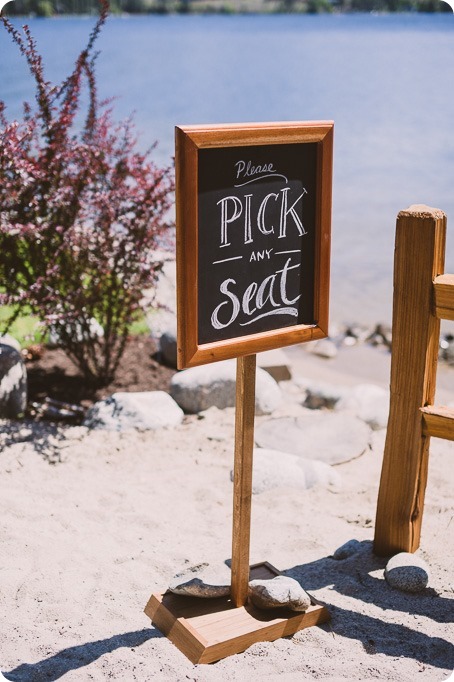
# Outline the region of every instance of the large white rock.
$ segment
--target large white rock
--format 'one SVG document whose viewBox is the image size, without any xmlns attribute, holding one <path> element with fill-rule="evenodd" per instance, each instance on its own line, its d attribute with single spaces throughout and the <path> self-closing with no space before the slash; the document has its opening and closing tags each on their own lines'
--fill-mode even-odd
<svg viewBox="0 0 454 682">
<path fill-rule="evenodd" d="M 235 406 L 236 390 L 236 362 L 232 359 L 183 370 L 173 376 L 170 387 L 170 393 L 183 410 L 190 413 L 200 412 L 214 406 L 220 409 Z M 264 370 L 257 368 L 256 377 L 256 415 L 271 414 L 282 403 L 282 393 L 276 381 Z"/>
<path fill-rule="evenodd" d="M 296 455 L 269 449 L 255 448 L 253 458 L 253 472 L 252 491 L 255 495 L 279 487 L 290 487 L 302 489 L 307 489 L 318 485 L 327 487 L 332 486 L 339 487 L 341 483 L 341 477 L 330 465 L 315 460 L 303 459 Z M 231 480 L 233 480 L 233 471 L 231 471 Z"/>
<path fill-rule="evenodd" d="M 106 399 L 96 403 L 90 408 L 83 424 L 90 428 L 99 428 L 114 431 L 121 431 L 129 429 L 151 430 L 163 427 L 171 427 L 180 424 L 184 416 L 183 411 L 165 391 L 155 391 L 151 392 L 118 392 Z"/>
<path fill-rule="evenodd" d="M 248 588 L 248 597 L 257 608 L 265 609 L 288 608 L 295 611 L 304 612 L 308 609 L 311 604 L 311 598 L 295 579 L 285 576 L 277 576 L 272 579 L 259 579 L 250 581 Z"/>
<path fill-rule="evenodd" d="M 367 424 L 352 414 L 312 411 L 306 415 L 295 417 L 285 417 L 266 420 L 257 426 L 255 430 L 255 441 L 260 447 L 283 451 L 297 455 L 304 458 L 320 460 L 328 464 L 337 464 L 348 461 L 360 456 L 368 448 L 371 432 Z"/>
<path fill-rule="evenodd" d="M 18 340 L 9 334 L 7 333 L 8 334 L 0 335 L 0 344 L 2 344 L 10 346 L 17 350 L 19 353 L 21 350 L 21 345 Z"/>
<path fill-rule="evenodd" d="M 10 345 L 0 343 L 0 417 L 13 418 L 19 418 L 25 411 L 27 403 L 27 375 L 25 365 L 22 358 L 21 353 Z"/>
<path fill-rule="evenodd" d="M 388 419 L 389 409 L 389 392 L 386 390 L 374 384 L 360 384 L 349 390 L 335 405 L 335 409 L 342 410 L 350 410 L 374 429 L 379 429 L 386 428 Z"/>
</svg>

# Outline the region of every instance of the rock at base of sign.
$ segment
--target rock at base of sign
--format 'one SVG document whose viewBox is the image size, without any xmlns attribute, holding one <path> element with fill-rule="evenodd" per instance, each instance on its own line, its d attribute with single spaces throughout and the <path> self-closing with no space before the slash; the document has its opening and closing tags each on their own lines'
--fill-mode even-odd
<svg viewBox="0 0 454 682">
<path fill-rule="evenodd" d="M 316 486 L 332 487 L 339 488 L 341 484 L 341 477 L 330 465 L 314 460 L 305 460 L 298 456 L 279 451 L 259 448 L 255 448 L 253 457 L 254 463 L 253 470 L 252 493 L 257 494 L 280 487 L 290 487 L 304 490 Z M 233 470 L 229 475 L 233 482 Z"/>
<path fill-rule="evenodd" d="M 5 418 L 17 418 L 23 415 L 26 409 L 27 401 L 27 375 L 25 365 L 22 358 L 21 353 L 10 345 L 0 343 L 0 417 Z"/>
<path fill-rule="evenodd" d="M 354 387 L 344 394 L 344 396 L 335 404 L 335 409 L 351 411 L 376 430 L 386 427 L 389 413 L 389 392 L 382 388 L 373 384 L 362 384 Z"/>
<path fill-rule="evenodd" d="M 342 560 L 346 559 L 355 554 L 361 549 L 361 543 L 355 539 L 351 539 L 335 550 L 333 554 L 333 559 L 338 560 Z"/>
<path fill-rule="evenodd" d="M 217 598 L 229 596 L 231 591 L 230 576 L 230 571 L 225 565 L 221 568 L 215 568 L 206 563 L 191 567 L 175 575 L 171 581 L 168 589 L 175 594 L 203 598 Z"/>
<path fill-rule="evenodd" d="M 285 417 L 266 420 L 257 426 L 255 433 L 256 444 L 262 448 L 278 450 L 297 455 L 304 458 L 320 460 L 328 464 L 338 464 L 352 460 L 363 454 L 368 447 L 371 434 L 369 426 L 355 416 L 347 413 L 313 412 L 299 417 Z"/>
<path fill-rule="evenodd" d="M 220 409 L 235 406 L 236 390 L 236 363 L 233 359 L 183 370 L 174 376 L 171 381 L 170 390 L 171 395 L 184 411 L 190 413 L 197 413 L 208 409 L 214 406 Z M 257 368 L 256 377 L 256 415 L 270 414 L 282 403 L 282 393 L 276 381 L 264 370 Z"/>
<path fill-rule="evenodd" d="M 180 424 L 184 416 L 183 412 L 171 397 L 165 391 L 154 391 L 150 392 L 118 392 L 106 399 L 95 403 L 88 412 L 83 425 L 92 428 L 98 428 L 113 431 L 123 431 L 128 429 L 151 430 L 163 427 L 171 427 Z"/>
<path fill-rule="evenodd" d="M 257 608 L 266 609 L 287 608 L 294 611 L 305 612 L 311 604 L 311 598 L 295 579 L 285 576 L 276 576 L 275 578 L 266 580 L 257 579 L 249 582 L 248 596 L 250 600 Z"/>
<path fill-rule="evenodd" d="M 401 552 L 390 559 L 387 564 L 384 573 L 387 583 L 392 587 L 401 591 L 414 593 L 422 591 L 427 587 L 429 580 L 429 569 L 425 561 L 421 558 L 410 553 L 405 552 Z"/>
</svg>

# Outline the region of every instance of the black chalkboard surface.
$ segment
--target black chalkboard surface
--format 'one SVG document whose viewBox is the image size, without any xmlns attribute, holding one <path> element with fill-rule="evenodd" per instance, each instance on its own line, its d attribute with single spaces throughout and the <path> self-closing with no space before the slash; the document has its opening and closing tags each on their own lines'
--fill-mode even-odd
<svg viewBox="0 0 454 682">
<path fill-rule="evenodd" d="M 180 368 L 252 353 L 327 336 L 328 310 L 333 122 L 298 123 L 250 124 L 226 126 L 192 126 L 176 128 L 177 289 L 178 309 L 178 364 Z"/>
<path fill-rule="evenodd" d="M 301 324 L 314 324 L 314 276 L 315 263 L 317 143 L 299 143 L 235 148 L 202 149 L 199 153 L 198 188 L 198 342 L 203 344 Z"/>
</svg>

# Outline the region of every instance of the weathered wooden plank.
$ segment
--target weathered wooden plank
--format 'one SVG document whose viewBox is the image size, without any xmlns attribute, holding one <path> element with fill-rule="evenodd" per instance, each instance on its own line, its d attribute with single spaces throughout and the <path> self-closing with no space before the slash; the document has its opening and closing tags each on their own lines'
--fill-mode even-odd
<svg viewBox="0 0 454 682">
<path fill-rule="evenodd" d="M 436 314 L 438 318 L 448 320 L 454 320 L 454 274 L 444 274 L 435 278 L 434 283 L 434 291 Z"/>
<path fill-rule="evenodd" d="M 454 440 L 454 407 L 440 406 L 427 406 L 421 409 L 423 421 L 423 433 L 428 436 L 436 437 L 448 440 Z"/>
<path fill-rule="evenodd" d="M 397 219 L 394 269 L 393 328 L 390 397 L 390 410 L 377 507 L 374 550 L 379 555 L 391 555 L 401 551 L 414 552 L 419 545 L 427 477 L 429 436 L 423 435 L 420 408 L 433 403 L 436 381 L 440 321 L 433 315 L 433 279 L 443 272 L 446 234 L 446 216 L 442 211 L 424 206 L 411 206 L 408 210 L 400 212 Z"/>
</svg>

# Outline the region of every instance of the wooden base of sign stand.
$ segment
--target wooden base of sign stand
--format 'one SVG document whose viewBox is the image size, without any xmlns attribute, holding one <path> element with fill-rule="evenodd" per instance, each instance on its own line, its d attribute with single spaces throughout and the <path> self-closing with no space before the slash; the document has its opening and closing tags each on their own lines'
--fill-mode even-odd
<svg viewBox="0 0 454 682">
<path fill-rule="evenodd" d="M 152 595 L 145 609 L 153 624 L 164 634 L 194 663 L 211 663 L 231 655 L 242 652 L 254 643 L 262 641 L 273 641 L 279 638 L 291 635 L 301 629 L 326 622 L 330 617 L 327 609 L 314 601 L 306 612 L 300 613 L 283 609 L 269 611 L 261 610 L 247 604 L 236 608 L 230 598 L 207 599 L 181 596 L 170 593 Z M 251 567 L 250 578 L 272 579 L 280 572 L 268 563 L 264 562 Z"/>
</svg>

